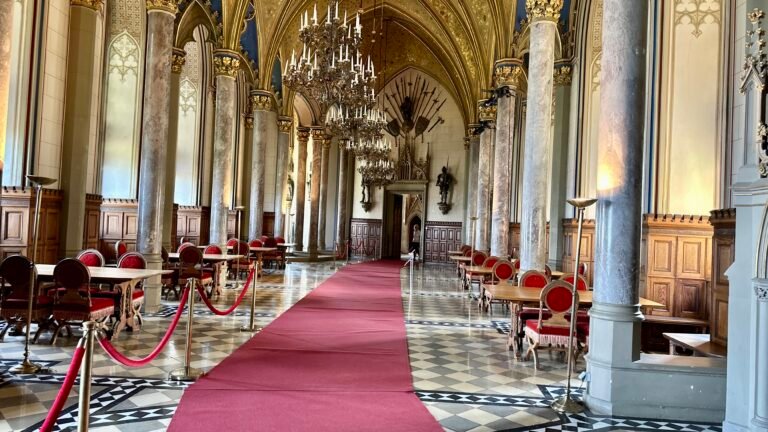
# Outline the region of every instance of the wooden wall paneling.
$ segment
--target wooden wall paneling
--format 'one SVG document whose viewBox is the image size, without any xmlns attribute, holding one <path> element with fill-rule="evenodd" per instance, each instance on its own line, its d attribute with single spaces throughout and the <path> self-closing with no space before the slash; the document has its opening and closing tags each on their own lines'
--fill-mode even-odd
<svg viewBox="0 0 768 432">
<path fill-rule="evenodd" d="M 178 206 L 176 219 L 177 223 L 176 233 L 177 238 L 173 248 L 178 248 L 178 245 L 181 241 L 182 237 L 187 241 L 191 242 L 196 245 L 207 245 L 209 241 L 210 223 L 210 208 L 202 206 Z"/>
<path fill-rule="evenodd" d="M 585 220 L 582 229 L 582 238 L 580 259 L 580 263 L 586 263 L 588 266 L 588 271 L 586 277 L 589 285 L 593 287 L 594 275 L 594 260 L 595 220 Z M 562 271 L 567 272 L 574 272 L 576 246 L 576 240 L 578 229 L 578 223 L 576 219 L 563 219 L 562 222 L 564 241 L 564 250 L 562 260 Z"/>
<path fill-rule="evenodd" d="M 275 218 L 275 212 L 264 212 L 263 216 L 262 235 L 270 236 L 274 236 Z"/>
<path fill-rule="evenodd" d="M 647 297 L 654 300 L 666 306 L 654 309 L 653 315 L 667 316 L 670 317 L 674 316 L 674 309 L 675 283 L 675 279 L 670 277 L 663 277 L 647 276 Z"/>
<path fill-rule="evenodd" d="M 350 251 L 352 256 L 365 257 L 379 257 L 381 248 L 382 222 L 380 219 L 361 219 L 353 218 L 351 221 L 351 238 Z M 370 254 L 365 253 L 370 251 Z M 357 246 L 362 245 L 362 247 Z"/>
<path fill-rule="evenodd" d="M 237 215 L 236 217 L 237 212 L 229 209 L 227 219 L 227 239 L 230 239 L 236 237 L 236 231 Z"/>
<path fill-rule="evenodd" d="M 462 222 L 437 222 L 427 221 L 424 226 L 424 244 L 422 248 L 424 262 L 445 263 L 449 262 L 448 255 L 448 251 L 460 249 L 461 245 Z"/>
<path fill-rule="evenodd" d="M 84 249 L 91 248 L 99 248 L 99 241 L 101 230 L 101 212 L 100 210 L 103 200 L 101 195 L 93 194 L 86 194 L 86 201 L 83 246 Z"/>
<path fill-rule="evenodd" d="M 3 257 L 20 254 L 32 257 L 33 230 L 35 199 L 34 190 L 30 188 L 14 187 L 3 187 L 2 192 L 2 211 L 0 215 L 3 224 L 0 239 L 0 253 Z M 37 261 L 41 263 L 56 263 L 59 258 L 60 236 L 59 232 L 62 196 L 62 191 L 53 189 L 43 189 L 41 205 Z"/>
<path fill-rule="evenodd" d="M 114 261 L 116 258 L 115 243 L 122 240 L 126 245 L 129 251 L 136 250 L 137 231 L 138 223 L 138 200 L 134 199 L 122 199 L 106 198 L 102 200 L 101 208 L 101 229 L 100 244 L 99 248 L 107 261 Z"/>
<path fill-rule="evenodd" d="M 711 341 L 723 345 L 727 345 L 728 331 L 728 314 L 729 280 L 724 274 L 733 262 L 735 257 L 735 231 L 736 209 L 713 210 L 710 214 L 710 222 L 713 227 L 712 252 L 712 273 L 709 308 L 709 317 Z"/>
</svg>

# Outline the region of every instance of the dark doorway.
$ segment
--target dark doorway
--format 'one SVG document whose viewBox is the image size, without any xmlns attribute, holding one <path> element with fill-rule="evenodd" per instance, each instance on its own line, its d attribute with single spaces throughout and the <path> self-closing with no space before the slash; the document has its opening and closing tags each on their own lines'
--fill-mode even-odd
<svg viewBox="0 0 768 432">
<path fill-rule="evenodd" d="M 408 246 L 409 244 L 408 252 L 415 250 L 419 257 L 422 253 L 420 245 L 421 238 L 422 222 L 419 216 L 414 216 L 411 220 L 408 225 Z"/>
<path fill-rule="evenodd" d="M 403 196 L 399 194 L 388 194 L 390 201 L 388 208 L 388 214 L 386 220 L 385 231 L 383 241 L 382 258 L 400 259 L 401 255 L 402 226 L 403 224 Z"/>
</svg>

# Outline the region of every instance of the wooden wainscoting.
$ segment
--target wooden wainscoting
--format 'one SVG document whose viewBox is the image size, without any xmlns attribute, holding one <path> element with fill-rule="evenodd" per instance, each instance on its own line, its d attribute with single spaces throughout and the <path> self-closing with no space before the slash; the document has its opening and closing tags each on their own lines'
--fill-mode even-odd
<svg viewBox="0 0 768 432">
<path fill-rule="evenodd" d="M 177 236 L 177 242 L 173 245 L 176 250 L 182 238 L 196 245 L 207 245 L 209 241 L 210 223 L 210 208 L 202 206 L 179 206 L 177 213 L 177 226 L 176 230 Z"/>
<path fill-rule="evenodd" d="M 594 259 L 595 237 L 595 220 L 584 220 L 582 230 L 581 253 L 579 259 L 580 263 L 586 263 L 588 267 L 586 278 L 590 287 L 594 285 Z M 578 223 L 577 219 L 563 219 L 562 222 L 564 241 L 564 246 L 562 260 L 562 271 L 567 272 L 574 272 L 575 259 L 577 243 Z"/>
<path fill-rule="evenodd" d="M 263 216 L 262 235 L 270 236 L 274 236 L 275 218 L 275 212 L 263 212 Z"/>
<path fill-rule="evenodd" d="M 237 212 L 229 209 L 227 219 L 227 239 L 230 239 L 236 237 Z"/>
<path fill-rule="evenodd" d="M 448 251 L 460 249 L 462 244 L 462 222 L 438 222 L 426 221 L 424 228 L 424 246 L 422 251 L 424 260 L 426 262 L 445 263 L 449 262 L 448 257 Z"/>
<path fill-rule="evenodd" d="M 98 249 L 100 246 L 101 222 L 101 207 L 103 200 L 102 196 L 97 194 L 87 194 L 86 196 L 83 237 L 83 249 L 93 248 Z"/>
<path fill-rule="evenodd" d="M 0 256 L 4 258 L 11 255 L 22 254 L 32 258 L 33 226 L 36 195 L 32 188 L 12 187 L 3 187 L 1 201 L 2 199 L 2 232 L 0 238 Z M 49 189 L 43 189 L 42 196 L 38 245 L 38 262 L 52 264 L 57 262 L 59 257 L 60 237 L 60 220 L 63 192 L 59 190 Z"/>
<path fill-rule="evenodd" d="M 708 216 L 668 215 L 646 215 L 644 219 L 644 229 L 647 251 L 645 266 L 646 272 L 646 283 L 645 296 L 666 306 L 654 309 L 651 314 L 670 317 L 707 320 L 708 314 L 709 283 L 712 277 L 712 242 L 713 230 Z"/>
<path fill-rule="evenodd" d="M 710 222 L 713 227 L 712 250 L 712 272 L 709 317 L 711 341 L 716 343 L 727 346 L 728 328 L 728 313 L 729 281 L 724 273 L 734 261 L 735 255 L 735 234 L 736 208 L 713 210 L 710 214 Z"/>
<path fill-rule="evenodd" d="M 361 219 L 353 218 L 351 221 L 350 252 L 351 256 L 364 257 L 378 257 L 381 249 L 382 221 L 379 219 Z M 363 245 L 359 249 L 358 245 Z M 366 251 L 371 252 L 369 255 Z"/>
<path fill-rule="evenodd" d="M 516 259 L 519 258 L 521 230 L 520 229 L 520 223 L 514 222 L 510 223 L 509 236 L 509 252 L 512 257 Z M 549 245 L 549 236 L 550 230 L 548 221 L 546 228 L 546 236 L 547 252 Z"/>
<path fill-rule="evenodd" d="M 114 261 L 116 257 L 115 243 L 118 241 L 123 241 L 130 252 L 136 250 L 136 246 L 138 223 L 138 200 L 134 199 L 126 199 L 104 198 L 100 207 L 101 213 L 101 227 L 100 244 L 99 248 L 107 261 Z"/>
</svg>

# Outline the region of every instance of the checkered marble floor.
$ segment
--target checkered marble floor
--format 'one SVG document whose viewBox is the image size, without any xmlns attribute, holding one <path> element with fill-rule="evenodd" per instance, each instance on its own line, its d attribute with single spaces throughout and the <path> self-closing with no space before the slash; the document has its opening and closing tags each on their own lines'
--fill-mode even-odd
<svg viewBox="0 0 768 432">
<path fill-rule="evenodd" d="M 414 386 L 418 396 L 447 431 L 637 431 L 664 430 L 689 432 L 721 431 L 719 426 L 636 419 L 607 418 L 589 414 L 571 416 L 555 413 L 548 405 L 563 392 L 566 377 L 565 364 L 561 358 L 542 353 L 540 370 L 534 370 L 531 362 L 517 361 L 506 348 L 506 334 L 509 327 L 506 312 L 497 306 L 493 314 L 479 313 L 475 301 L 460 287 L 452 267 L 417 266 L 412 284 L 406 268 L 402 274 L 403 298 Z M 91 431 L 146 431 L 165 430 L 186 385 L 166 382 L 167 373 L 183 364 L 185 334 L 183 330 L 176 333 L 166 349 L 150 366 L 132 369 L 116 365 L 97 347 L 94 359 L 91 414 Z M 48 368 L 48 372 L 35 375 L 14 375 L 7 371 L 23 357 L 23 337 L 8 335 L 0 345 L 0 431 L 33 431 L 39 427 L 55 397 L 79 335 L 78 331 L 74 338 L 61 337 L 55 346 L 48 345 L 48 335 L 42 335 L 40 343 L 32 346 L 33 359 Z M 284 271 L 273 272 L 260 279 L 256 294 L 256 324 L 265 326 L 332 274 L 329 264 L 295 264 Z M 192 366 L 208 370 L 252 336 L 238 329 L 248 321 L 250 300 L 249 293 L 234 315 L 217 317 L 198 301 L 195 308 L 195 342 L 192 352 Z M 140 356 L 150 351 L 164 334 L 170 318 L 178 309 L 178 301 L 164 301 L 159 311 L 145 315 L 145 323 L 140 331 L 122 333 L 114 343 L 121 351 Z M 75 430 L 77 418 L 77 382 L 57 425 L 58 430 Z M 230 287 L 214 303 L 223 308 L 231 304 L 239 291 L 230 280 Z M 581 397 L 581 382 L 574 378 L 572 382 L 577 399 Z M 579 361 L 576 376 L 585 365 Z"/>
</svg>

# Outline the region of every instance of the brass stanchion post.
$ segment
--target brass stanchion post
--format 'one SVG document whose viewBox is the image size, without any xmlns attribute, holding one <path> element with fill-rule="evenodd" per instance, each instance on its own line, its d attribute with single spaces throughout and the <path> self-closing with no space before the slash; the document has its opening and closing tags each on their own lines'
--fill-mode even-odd
<svg viewBox="0 0 768 432">
<path fill-rule="evenodd" d="M 91 321 L 83 322 L 83 333 L 84 347 L 85 351 L 80 373 L 78 414 L 78 432 L 86 432 L 89 428 L 90 402 L 92 374 L 92 367 L 94 347 L 94 342 L 98 326 L 97 322 Z"/>
<path fill-rule="evenodd" d="M 579 413 L 584 410 L 584 406 L 578 401 L 571 399 L 571 379 L 573 371 L 573 342 L 578 309 L 577 296 L 577 291 L 579 279 L 580 252 L 581 246 L 583 221 L 585 209 L 595 203 L 597 199 L 581 198 L 568 199 L 568 203 L 576 208 L 578 216 L 578 224 L 574 268 L 574 280 L 572 294 L 572 303 L 570 317 L 570 329 L 567 356 L 567 370 L 566 393 L 554 400 L 551 406 L 555 411 L 563 413 Z"/>
<path fill-rule="evenodd" d="M 185 356 L 184 367 L 170 372 L 168 379 L 174 381 L 194 381 L 204 374 L 202 370 L 191 367 L 191 348 L 193 341 L 193 327 L 194 307 L 197 278 L 191 278 L 190 281 L 189 296 L 187 301 L 188 305 L 188 315 Z"/>
<path fill-rule="evenodd" d="M 261 256 L 260 254 L 257 263 L 257 267 L 254 271 L 254 278 L 252 279 L 253 287 L 251 290 L 251 295 L 252 297 L 251 302 L 249 322 L 248 326 L 243 326 L 239 329 L 244 332 L 255 332 L 261 329 L 255 324 L 255 321 L 256 295 L 255 294 L 256 284 L 258 280 L 258 275 L 260 268 L 261 260 Z"/>
</svg>

